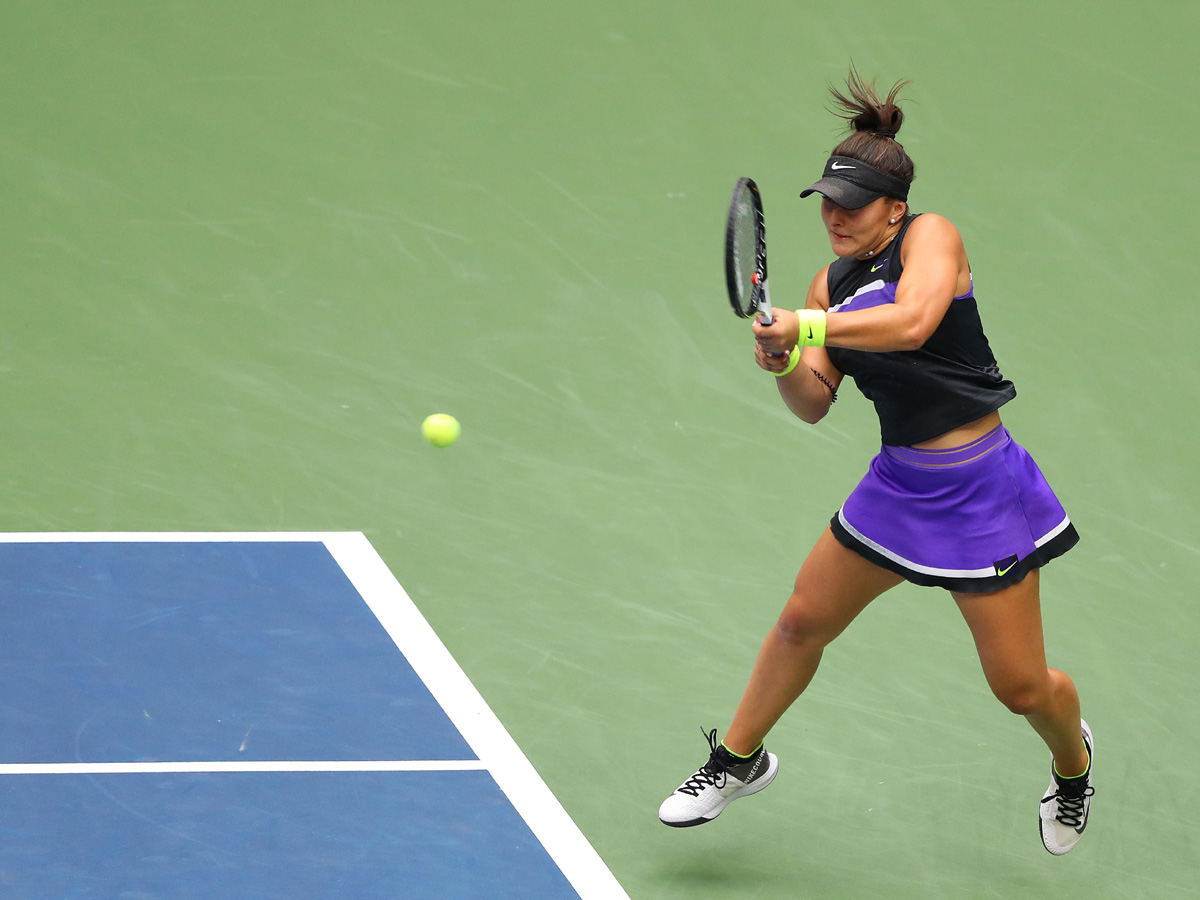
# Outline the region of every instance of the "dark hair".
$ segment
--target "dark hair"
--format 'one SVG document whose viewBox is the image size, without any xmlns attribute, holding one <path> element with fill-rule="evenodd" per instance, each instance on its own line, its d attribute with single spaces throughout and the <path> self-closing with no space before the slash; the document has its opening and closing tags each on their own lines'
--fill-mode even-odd
<svg viewBox="0 0 1200 900">
<path fill-rule="evenodd" d="M 866 83 L 852 65 L 847 81 L 845 93 L 831 86 L 830 90 L 835 108 L 830 111 L 847 121 L 853 132 L 832 151 L 831 155 L 854 158 L 911 184 L 915 177 L 915 166 L 902 145 L 895 139 L 904 121 L 904 113 L 897 104 L 898 93 L 911 82 L 903 80 L 897 81 L 882 100 L 878 97 L 874 81 Z"/>
</svg>

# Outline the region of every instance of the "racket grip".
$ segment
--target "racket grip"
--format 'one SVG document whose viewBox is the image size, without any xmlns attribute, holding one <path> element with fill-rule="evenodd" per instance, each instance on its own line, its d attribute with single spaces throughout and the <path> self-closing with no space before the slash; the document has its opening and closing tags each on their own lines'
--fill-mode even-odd
<svg viewBox="0 0 1200 900">
<path fill-rule="evenodd" d="M 768 282 L 764 279 L 762 283 L 762 291 L 760 296 L 759 305 L 760 311 L 758 320 L 761 325 L 766 326 L 770 326 L 774 321 L 769 295 Z M 773 353 L 772 356 L 779 357 L 787 356 L 789 354 L 777 353 Z"/>
<path fill-rule="evenodd" d="M 766 326 L 773 324 L 774 318 L 771 304 L 769 296 L 768 281 L 764 278 L 761 286 L 762 288 L 759 300 L 759 307 L 760 311 L 758 320 L 761 325 Z"/>
</svg>

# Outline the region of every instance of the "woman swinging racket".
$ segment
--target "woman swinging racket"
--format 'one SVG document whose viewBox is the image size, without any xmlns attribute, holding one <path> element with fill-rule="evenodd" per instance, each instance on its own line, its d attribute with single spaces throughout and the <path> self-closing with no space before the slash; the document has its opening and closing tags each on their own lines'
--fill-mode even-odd
<svg viewBox="0 0 1200 900">
<path fill-rule="evenodd" d="M 941 215 L 910 213 L 907 200 L 915 166 L 896 137 L 903 122 L 898 82 L 883 100 L 852 69 L 845 92 L 832 90 L 833 100 L 853 131 L 833 152 L 820 179 L 800 195 L 821 194 L 821 213 L 836 260 L 815 276 L 803 310 L 776 310 L 772 325 L 754 324 L 757 365 L 775 375 L 782 400 L 802 420 L 816 424 L 828 411 L 846 374 L 877 407 L 883 449 L 802 564 L 791 596 L 763 644 L 741 701 L 722 741 L 709 732 L 710 758 L 659 809 L 662 822 L 682 828 L 713 820 L 731 801 L 767 787 L 778 772 L 777 757 L 762 746 L 768 732 L 811 682 L 825 648 L 876 597 L 905 580 L 950 591 L 972 633 L 987 681 L 999 701 L 1028 721 L 1052 753 L 1052 782 L 1037 804 L 1045 849 L 1058 856 L 1071 850 L 1086 828 L 1091 801 L 1093 740 L 1070 677 L 1046 665 L 1039 603 L 1039 569 L 1075 545 L 1079 535 L 1033 460 L 1002 425 L 998 410 L 1016 395 L 1013 384 L 1002 377 L 981 326 L 967 255 L 958 230 Z"/>
</svg>

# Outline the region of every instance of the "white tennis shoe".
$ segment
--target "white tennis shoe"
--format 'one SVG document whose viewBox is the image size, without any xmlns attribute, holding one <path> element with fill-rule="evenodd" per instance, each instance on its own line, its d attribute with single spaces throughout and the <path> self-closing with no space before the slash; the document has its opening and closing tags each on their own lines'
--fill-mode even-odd
<svg viewBox="0 0 1200 900">
<path fill-rule="evenodd" d="M 751 759 L 743 760 L 735 757 L 723 746 L 718 743 L 715 729 L 706 735 L 711 751 L 709 760 L 667 798 L 660 806 L 659 817 L 664 824 L 674 827 L 690 827 L 711 821 L 733 800 L 756 793 L 769 785 L 778 772 L 777 757 L 761 748 Z"/>
<path fill-rule="evenodd" d="M 1040 805 L 1040 827 L 1043 844 L 1052 855 L 1063 855 L 1070 851 L 1080 839 L 1087 825 L 1094 788 L 1092 782 L 1094 755 L 1094 746 L 1092 734 L 1086 722 L 1081 720 L 1082 737 L 1089 756 L 1088 769 L 1082 777 L 1067 779 L 1060 777 L 1052 765 L 1052 780 Z"/>
</svg>

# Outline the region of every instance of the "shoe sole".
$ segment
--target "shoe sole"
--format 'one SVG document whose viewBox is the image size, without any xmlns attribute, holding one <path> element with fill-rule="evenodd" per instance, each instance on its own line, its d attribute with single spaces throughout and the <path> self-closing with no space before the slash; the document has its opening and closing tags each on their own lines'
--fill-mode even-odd
<svg viewBox="0 0 1200 900">
<path fill-rule="evenodd" d="M 734 800 L 749 796 L 768 787 L 776 776 L 779 768 L 777 759 L 773 754 L 767 753 L 773 765 L 763 776 L 727 798 L 708 815 L 696 819 L 679 822 L 673 822 L 660 818 L 660 822 L 670 827 L 681 828 L 692 827 L 710 822 L 714 819 Z"/>
</svg>

